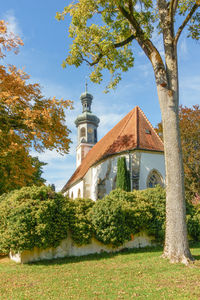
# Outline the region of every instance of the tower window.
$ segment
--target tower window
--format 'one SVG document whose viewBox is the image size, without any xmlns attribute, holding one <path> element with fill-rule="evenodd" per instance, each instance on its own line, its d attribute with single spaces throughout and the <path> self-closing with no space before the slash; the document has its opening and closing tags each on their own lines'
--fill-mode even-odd
<svg viewBox="0 0 200 300">
<path fill-rule="evenodd" d="M 80 137 L 84 137 L 86 135 L 86 131 L 84 127 L 83 126 L 80 130 Z"/>
<path fill-rule="evenodd" d="M 97 131 L 98 130 L 94 129 L 94 141 L 97 142 Z"/>
</svg>

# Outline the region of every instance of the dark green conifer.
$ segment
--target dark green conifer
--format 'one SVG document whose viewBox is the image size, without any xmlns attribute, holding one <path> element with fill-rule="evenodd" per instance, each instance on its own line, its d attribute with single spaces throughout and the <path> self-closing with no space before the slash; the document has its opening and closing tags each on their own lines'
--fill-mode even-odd
<svg viewBox="0 0 200 300">
<path fill-rule="evenodd" d="M 130 191 L 130 174 L 128 170 L 127 171 L 126 158 L 124 157 L 120 157 L 118 158 L 117 167 L 117 175 L 116 184 L 116 188 L 119 188 L 125 191 Z"/>
</svg>

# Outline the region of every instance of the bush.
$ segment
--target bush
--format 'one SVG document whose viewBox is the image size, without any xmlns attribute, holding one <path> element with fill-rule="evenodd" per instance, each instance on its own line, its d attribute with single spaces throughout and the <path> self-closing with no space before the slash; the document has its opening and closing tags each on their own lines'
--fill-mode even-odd
<svg viewBox="0 0 200 300">
<path fill-rule="evenodd" d="M 187 215 L 187 222 L 188 232 L 192 239 L 196 241 L 200 241 L 200 204 L 197 208 L 196 206 L 195 209 L 191 211 L 190 215 Z"/>
<path fill-rule="evenodd" d="M 113 191 L 104 198 L 95 202 L 89 199 L 82 199 L 70 200 L 59 193 L 55 193 L 50 187 L 43 186 L 41 187 L 27 187 L 0 196 L 0 253 L 7 253 L 11 250 L 16 251 L 30 250 L 36 247 L 43 249 L 50 247 L 57 247 L 63 239 L 67 237 L 67 232 L 70 231 L 72 239 L 77 245 L 82 245 L 90 243 L 92 236 L 104 244 L 110 244 L 114 247 L 120 246 L 125 242 L 131 239 L 131 234 L 135 234 L 143 231 L 150 235 L 153 235 L 157 241 L 163 242 L 164 238 L 165 220 L 165 190 L 159 186 L 151 189 L 129 192 L 118 189 Z M 191 203 L 187 203 L 186 208 L 187 215 L 188 233 L 195 241 L 200 241 L 200 207 L 194 207 Z"/>
<path fill-rule="evenodd" d="M 95 202 L 89 199 L 76 199 L 74 200 L 70 200 L 70 213 L 69 224 L 72 240 L 78 245 L 89 244 L 91 241 L 93 231 L 92 229 L 92 225 L 89 218 L 88 214 L 90 210 L 93 206 Z"/>
<path fill-rule="evenodd" d="M 91 212 L 91 219 L 96 238 L 100 241 L 106 244 L 110 243 L 114 246 L 122 245 L 124 242 L 130 240 L 131 234 L 135 234 L 144 231 L 149 235 L 153 235 L 157 241 L 163 241 L 164 237 L 165 215 L 165 191 L 159 185 L 155 188 L 141 191 L 126 192 L 119 189 L 113 191 L 103 199 L 98 201 L 93 208 Z"/>
<path fill-rule="evenodd" d="M 146 209 L 151 217 L 145 220 L 144 218 L 144 222 L 143 226 L 147 234 L 152 235 L 154 236 L 156 240 L 160 241 L 164 241 L 165 229 L 165 217 L 166 194 L 164 189 L 159 185 L 158 184 L 155 188 L 151 188 L 140 191 L 138 191 L 138 196 L 142 198 L 144 203 L 145 204 L 143 204 Z"/>
<path fill-rule="evenodd" d="M 100 241 L 105 244 L 111 244 L 114 246 L 118 246 L 124 243 L 125 241 L 130 239 L 131 232 L 129 227 L 127 226 L 126 219 L 126 210 L 123 204 L 123 201 L 120 201 L 117 199 L 106 196 L 104 199 L 97 201 L 91 210 L 90 214 L 91 222 L 93 226 L 95 237 Z"/>
<path fill-rule="evenodd" d="M 28 187 L 16 190 L 8 194 L 3 194 L 0 198 L 0 251 L 6 253 L 11 250 L 16 251 L 29 250 L 36 246 L 36 247 L 44 249 L 50 247 L 54 247 L 58 246 L 62 239 L 66 238 L 67 234 L 68 224 L 69 206 L 66 200 L 62 194 L 53 192 L 51 188 L 44 186 L 40 187 Z"/>
</svg>

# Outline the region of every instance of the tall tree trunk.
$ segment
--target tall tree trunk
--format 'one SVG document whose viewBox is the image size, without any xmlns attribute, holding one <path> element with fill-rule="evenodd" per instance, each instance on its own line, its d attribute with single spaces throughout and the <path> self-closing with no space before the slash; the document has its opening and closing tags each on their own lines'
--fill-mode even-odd
<svg viewBox="0 0 200 300">
<path fill-rule="evenodd" d="M 192 258 L 189 248 L 188 243 L 186 223 L 186 210 L 185 205 L 184 182 L 184 173 L 183 169 L 179 122 L 177 99 L 178 91 L 174 93 L 167 88 L 157 84 L 157 90 L 161 109 L 163 128 L 165 158 L 166 174 L 166 223 L 165 244 L 163 256 L 170 259 L 171 262 L 181 262 L 187 264 Z"/>
</svg>

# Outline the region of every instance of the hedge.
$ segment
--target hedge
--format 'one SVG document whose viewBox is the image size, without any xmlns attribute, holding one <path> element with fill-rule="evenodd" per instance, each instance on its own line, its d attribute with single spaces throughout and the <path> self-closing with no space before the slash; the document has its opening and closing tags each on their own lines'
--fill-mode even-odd
<svg viewBox="0 0 200 300">
<path fill-rule="evenodd" d="M 75 244 L 82 245 L 90 243 L 93 237 L 105 244 L 110 244 L 114 247 L 120 246 L 125 242 L 131 239 L 131 236 L 142 231 L 150 235 L 154 236 L 157 241 L 162 243 L 164 240 L 165 218 L 165 190 L 159 186 L 155 188 L 138 191 L 126 192 L 119 189 L 113 191 L 108 195 L 102 199 L 95 202 L 89 199 L 78 199 L 72 200 L 59 193 L 54 192 L 51 188 L 44 186 L 40 187 L 28 187 L 0 196 L 0 253 L 7 253 L 11 250 L 16 251 L 31 250 L 34 246 L 43 249 L 58 246 L 62 240 L 66 238 L 69 231 Z M 188 233 L 193 240 L 200 241 L 200 207 L 194 207 L 191 203 L 187 203 L 187 215 Z"/>
<path fill-rule="evenodd" d="M 3 194 L 0 198 L 0 251 L 5 253 L 11 250 L 15 251 L 30 250 L 35 246 L 36 247 L 44 249 L 50 247 L 55 247 L 59 245 L 60 241 L 66 237 L 69 223 L 69 205 L 62 194 L 53 192 L 51 188 L 44 186 L 40 187 L 28 187 L 16 190 L 8 194 Z"/>
</svg>

